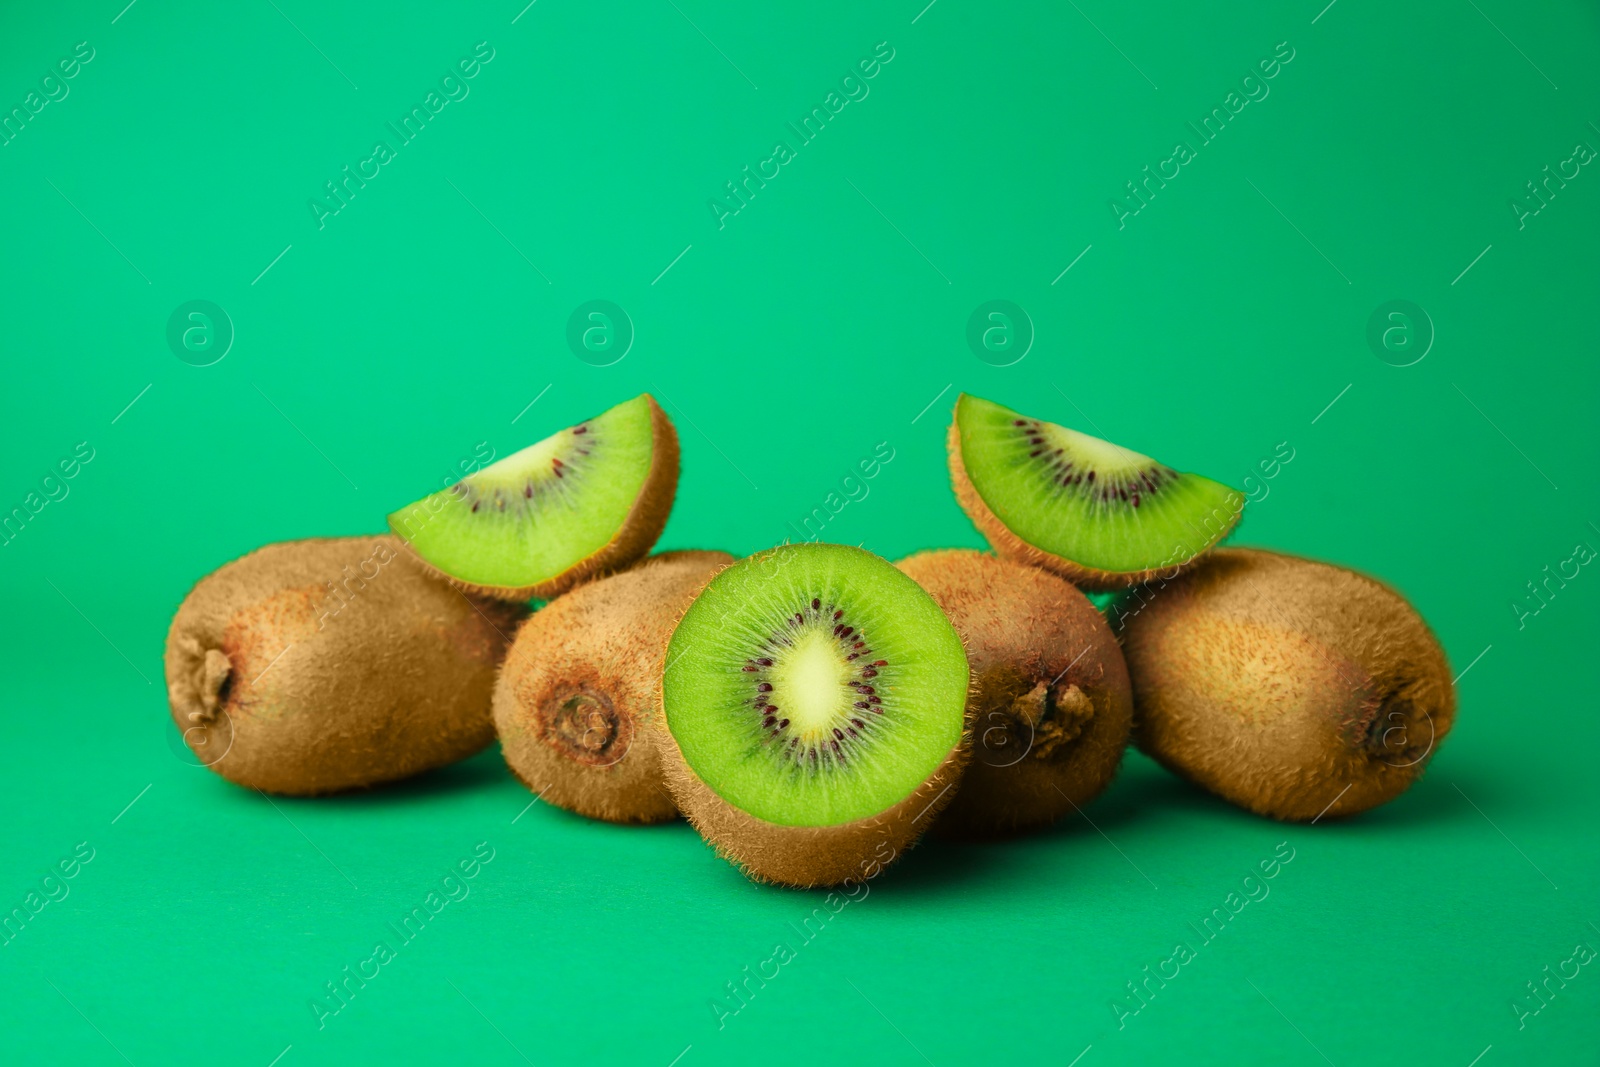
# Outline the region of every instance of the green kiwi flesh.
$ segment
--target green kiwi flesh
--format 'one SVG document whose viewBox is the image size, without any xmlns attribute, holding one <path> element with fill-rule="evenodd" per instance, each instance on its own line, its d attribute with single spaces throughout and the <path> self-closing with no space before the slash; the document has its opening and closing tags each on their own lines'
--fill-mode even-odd
<svg viewBox="0 0 1600 1067">
<path fill-rule="evenodd" d="M 469 590 L 513 600 L 553 597 L 591 574 L 624 567 L 645 554 L 661 532 L 670 511 L 678 474 L 678 445 L 670 421 L 647 393 L 552 435 L 388 516 L 391 527 L 426 564 Z"/>
<path fill-rule="evenodd" d="M 798 543 L 769 550 L 722 570 L 688 608 L 667 645 L 662 704 L 670 736 L 668 782 L 680 807 L 713 846 L 755 878 L 796 885 L 837 884 L 897 854 L 920 834 L 955 782 L 965 756 L 965 708 L 970 673 L 958 634 L 936 603 L 912 580 L 879 557 L 855 547 Z"/>
<path fill-rule="evenodd" d="M 1166 568 L 1174 572 L 1219 541 L 1236 524 L 1244 504 L 1243 495 L 1225 485 L 1197 475 L 1181 473 L 1146 456 L 1069 428 L 1026 416 L 989 401 L 964 394 L 958 398 L 949 444 L 952 477 L 960 503 L 999 553 L 1054 570 L 1089 589 L 1122 589 Z"/>
</svg>

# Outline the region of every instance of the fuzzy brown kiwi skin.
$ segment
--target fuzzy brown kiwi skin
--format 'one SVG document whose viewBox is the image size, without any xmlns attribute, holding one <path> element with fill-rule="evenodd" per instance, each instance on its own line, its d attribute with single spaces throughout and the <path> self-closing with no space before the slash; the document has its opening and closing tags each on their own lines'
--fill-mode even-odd
<svg viewBox="0 0 1600 1067">
<path fill-rule="evenodd" d="M 1335 566 L 1261 550 L 1237 548 L 1214 551 L 1196 568 L 1120 615 L 1119 626 L 1135 694 L 1134 739 L 1139 748 L 1175 773 L 1252 812 L 1286 821 L 1316 821 L 1352 815 L 1394 799 L 1414 783 L 1455 722 L 1456 694 L 1446 656 L 1427 624 L 1398 592 L 1373 578 Z"/>
<path fill-rule="evenodd" d="M 778 825 L 758 818 L 726 802 L 694 774 L 669 730 L 661 729 L 660 750 L 667 783 L 682 813 L 721 857 L 738 867 L 750 880 L 797 889 L 858 883 L 871 879 L 914 846 L 955 792 L 970 755 L 970 735 L 967 729 L 928 779 L 903 800 L 875 816 L 840 825 L 816 827 Z"/>
<path fill-rule="evenodd" d="M 583 584 L 535 613 L 518 631 L 495 686 L 493 715 L 508 767 L 524 785 L 550 803 L 585 816 L 620 823 L 654 823 L 676 818 L 678 810 L 665 786 L 658 749 L 663 654 L 675 623 L 707 580 L 735 559 L 725 552 L 689 550 L 658 554 L 626 571 Z"/>
<path fill-rule="evenodd" d="M 486 747 L 494 737 L 489 708 L 494 676 L 511 634 L 527 612 L 516 605 L 472 599 L 420 567 L 392 536 L 293 541 L 265 546 L 202 578 L 178 608 L 167 637 L 164 667 L 171 714 L 184 739 L 210 769 L 241 786 L 284 795 L 318 795 L 390 782 L 461 759 Z M 345 590 L 337 598 L 328 583 Z"/>
<path fill-rule="evenodd" d="M 960 438 L 959 422 L 953 419 L 947 433 L 947 449 L 952 486 L 959 504 L 980 532 L 999 555 L 1059 574 L 1083 590 L 1102 592 L 1118 591 L 1162 577 L 1169 580 L 1195 564 L 1205 552 L 1186 560 L 1138 571 L 1114 572 L 1087 566 L 1046 551 L 1024 540 L 1009 529 L 989 507 L 971 481 L 964 464 Z M 1214 540 L 1219 541 L 1228 535 L 1237 523 L 1241 513 L 1236 512 Z"/>
<path fill-rule="evenodd" d="M 651 407 L 652 461 L 638 498 L 614 538 L 599 550 L 547 581 L 528 586 L 512 587 L 480 584 L 457 578 L 437 569 L 413 551 L 416 560 L 445 580 L 472 594 L 520 603 L 532 599 L 551 599 L 587 580 L 625 569 L 647 554 L 661 535 L 672 509 L 680 471 L 679 441 L 673 423 L 650 394 L 643 394 Z"/>
<path fill-rule="evenodd" d="M 951 618 L 966 647 L 975 687 L 968 708 L 973 720 L 974 751 L 960 788 L 936 825 L 940 834 L 963 838 L 988 838 L 1043 828 L 1099 796 L 1115 777 L 1128 741 L 1132 715 L 1132 693 L 1122 653 L 1107 623 L 1082 593 L 1059 576 L 1026 564 L 971 550 L 919 552 L 896 565 L 919 583 Z"/>
</svg>

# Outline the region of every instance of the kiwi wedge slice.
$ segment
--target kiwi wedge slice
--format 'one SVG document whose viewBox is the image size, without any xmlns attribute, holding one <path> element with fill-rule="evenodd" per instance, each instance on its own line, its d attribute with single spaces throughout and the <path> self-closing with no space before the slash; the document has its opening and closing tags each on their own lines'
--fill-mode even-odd
<svg viewBox="0 0 1600 1067">
<path fill-rule="evenodd" d="M 668 783 L 681 810 L 717 850 L 755 879 L 805 887 L 871 878 L 915 841 L 950 795 L 966 759 L 968 664 L 960 639 L 944 611 L 910 578 L 883 559 L 859 548 L 810 542 L 773 548 L 728 567 L 710 581 L 676 626 L 666 650 L 662 707 L 671 742 L 662 746 Z"/>
<path fill-rule="evenodd" d="M 1172 577 L 1229 533 L 1239 519 L 1245 500 L 1243 494 L 1209 478 L 1179 472 L 1144 455 L 1066 427 L 1026 416 L 992 402 L 962 393 L 947 437 L 952 482 L 961 506 L 999 554 L 1053 570 L 1089 591 L 1112 591 L 1145 582 L 1159 574 Z"/>
<path fill-rule="evenodd" d="M 469 591 L 511 600 L 553 597 L 592 575 L 625 567 L 645 555 L 660 535 L 672 506 L 679 470 L 678 439 L 670 420 L 649 394 L 642 394 L 601 414 L 560 431 L 388 516 L 390 527 L 431 568 Z"/>
</svg>

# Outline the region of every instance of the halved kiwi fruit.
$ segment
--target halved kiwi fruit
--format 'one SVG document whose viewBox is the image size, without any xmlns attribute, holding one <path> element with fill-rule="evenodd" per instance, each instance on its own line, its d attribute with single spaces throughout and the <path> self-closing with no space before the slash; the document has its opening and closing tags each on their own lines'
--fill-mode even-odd
<svg viewBox="0 0 1600 1067">
<path fill-rule="evenodd" d="M 942 610 L 913 580 L 876 555 L 858 548 L 812 542 L 774 548 L 732 565 L 711 580 L 675 628 L 667 648 L 662 700 L 672 743 L 664 746 L 669 785 L 682 811 L 718 851 L 754 879 L 801 886 L 859 881 L 873 876 L 914 842 L 952 791 L 967 756 L 965 709 L 970 674 L 960 639 Z"/>
<path fill-rule="evenodd" d="M 678 551 L 651 557 L 630 570 L 581 585 L 537 612 L 518 632 L 495 687 L 493 714 L 508 766 L 525 785 L 551 803 L 586 816 L 617 822 L 650 823 L 676 818 L 678 811 L 665 785 L 658 754 L 663 653 L 674 626 L 696 593 L 716 571 L 734 562 L 734 556 L 714 551 Z"/>
<path fill-rule="evenodd" d="M 947 441 L 953 486 L 961 506 L 999 554 L 1058 572 L 1082 588 L 1101 591 L 1125 588 L 1161 574 L 1174 575 L 1227 534 L 1239 520 L 1245 497 L 1227 486 L 1197 475 L 1180 473 L 1145 456 L 1069 428 L 1028 417 L 989 401 L 963 394 L 958 399 Z"/>
<path fill-rule="evenodd" d="M 493 741 L 490 702 L 496 668 L 525 609 L 504 602 L 474 599 L 426 571 L 390 536 L 289 542 L 262 547 L 201 579 L 180 606 L 170 626 L 165 651 L 165 673 L 172 719 L 200 761 L 230 781 L 268 792 L 297 795 L 329 793 L 399 779 L 470 756 Z"/>
<path fill-rule="evenodd" d="M 1354 814 L 1391 800 L 1412 785 L 1455 722 L 1456 694 L 1445 655 L 1424 621 L 1398 593 L 1372 578 L 1331 565 L 1254 549 L 1223 549 L 1210 554 L 1191 571 L 1155 590 L 1131 592 L 1117 615 L 1135 696 L 1134 739 L 1139 747 L 1171 770 L 1246 809 L 1278 819 L 1301 821 Z"/>
<path fill-rule="evenodd" d="M 487 466 L 459 482 L 390 514 L 389 525 L 425 563 L 466 590 L 511 600 L 552 597 L 592 575 L 627 566 L 647 553 L 662 531 L 672 506 L 679 470 L 678 440 L 671 422 L 649 394 L 643 394 Z"/>
<path fill-rule="evenodd" d="M 1107 623 L 1083 594 L 1061 577 L 1022 563 L 971 550 L 921 552 L 899 562 L 899 568 L 918 582 L 945 611 L 964 640 L 974 682 L 970 703 L 974 752 L 956 795 L 939 819 L 939 831 L 961 837 L 983 837 L 1045 827 L 1097 797 L 1116 775 L 1129 735 L 1133 702 L 1124 658 Z"/>
</svg>

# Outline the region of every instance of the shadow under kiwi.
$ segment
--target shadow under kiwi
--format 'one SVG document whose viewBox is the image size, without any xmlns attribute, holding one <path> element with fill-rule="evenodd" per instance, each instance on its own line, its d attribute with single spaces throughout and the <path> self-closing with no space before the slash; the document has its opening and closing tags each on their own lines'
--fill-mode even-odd
<svg viewBox="0 0 1600 1067">
<path fill-rule="evenodd" d="M 1260 818 L 1163 767 L 1152 759 L 1130 748 L 1119 777 L 1099 800 L 1084 809 L 1088 817 L 1106 831 L 1131 823 L 1177 813 L 1199 813 L 1223 818 L 1240 817 L 1251 819 Z M 1070 826 L 1074 821 L 1081 829 L 1089 829 L 1083 816 L 1069 815 L 1056 826 Z"/>
<path fill-rule="evenodd" d="M 1150 819 L 1155 813 L 1213 805 L 1220 811 L 1235 811 L 1230 805 L 1174 776 L 1143 755 L 1129 749 L 1116 776 L 1103 793 L 1074 810 L 1070 808 L 1052 825 L 986 833 L 948 830 L 936 824 L 929 837 L 953 843 L 982 847 L 1043 837 L 1110 833 Z"/>
<path fill-rule="evenodd" d="M 468 791 L 491 788 L 510 776 L 499 745 L 496 741 L 476 754 L 456 762 L 396 781 L 323 795 L 313 799 L 350 806 L 376 806 L 440 797 Z"/>
<path fill-rule="evenodd" d="M 1130 750 L 1121 776 L 1103 796 L 1086 809 L 1087 816 L 1107 832 L 1126 823 L 1155 815 L 1158 811 L 1204 813 L 1226 819 L 1271 822 L 1318 831 L 1353 830 L 1382 830 L 1420 826 L 1439 826 L 1483 818 L 1466 798 L 1487 809 L 1512 800 L 1512 794 L 1503 788 L 1504 782 L 1483 774 L 1480 769 L 1453 767 L 1440 771 L 1431 768 L 1406 791 L 1384 805 L 1346 816 L 1329 815 L 1316 820 L 1277 820 L 1247 810 L 1161 767 L 1149 758 Z M 1075 821 L 1080 830 L 1091 830 L 1082 817 L 1069 815 L 1047 833 L 1061 832 Z"/>
<path fill-rule="evenodd" d="M 964 894 L 981 881 L 991 876 L 994 866 L 986 849 L 964 842 L 943 840 L 934 833 L 927 833 L 913 847 L 903 850 L 897 861 L 866 882 L 872 891 L 882 890 L 886 895 L 907 898 L 922 896 L 944 896 L 954 893 Z"/>
<path fill-rule="evenodd" d="M 1482 825 L 1486 818 L 1497 818 L 1529 804 L 1528 795 L 1513 788 L 1502 778 L 1488 774 L 1481 768 L 1450 766 L 1429 770 L 1405 792 L 1387 803 L 1349 817 L 1322 820 L 1315 828 L 1381 830 L 1452 826 L 1467 823 Z"/>
<path fill-rule="evenodd" d="M 1184 791 L 1187 787 L 1148 760 L 1140 757 L 1126 761 L 1118 776 L 1104 794 L 1084 806 L 1081 813 L 1071 812 L 1049 827 L 986 835 L 946 832 L 936 822 L 916 846 L 873 882 L 896 896 L 909 897 L 964 892 L 983 882 L 1001 883 L 1013 877 L 1017 868 L 1030 867 L 1036 862 L 1029 854 L 1036 845 L 1093 838 L 1096 847 L 1100 847 L 1100 832 L 1113 834 L 1149 815 L 1151 789 Z"/>
</svg>

